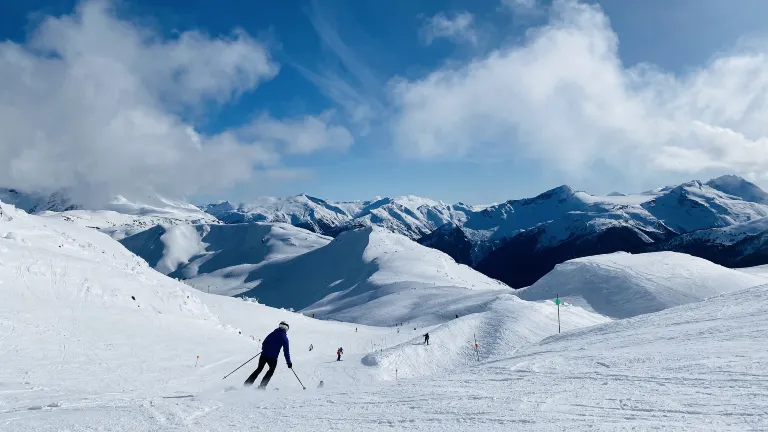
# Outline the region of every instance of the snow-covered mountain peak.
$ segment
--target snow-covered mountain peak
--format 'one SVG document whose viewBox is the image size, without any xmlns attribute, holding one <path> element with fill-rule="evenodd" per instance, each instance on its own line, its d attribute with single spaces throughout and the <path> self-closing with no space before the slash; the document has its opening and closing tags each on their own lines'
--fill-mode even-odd
<svg viewBox="0 0 768 432">
<path fill-rule="evenodd" d="M 746 201 L 754 202 L 764 204 L 768 204 L 768 194 L 756 185 L 738 176 L 732 175 L 725 175 L 708 181 L 706 184 L 710 187 L 727 194 L 737 197 Z"/>
<path fill-rule="evenodd" d="M 532 198 L 513 201 L 522 205 L 529 205 L 539 203 L 545 201 L 549 201 L 554 200 L 559 201 L 574 198 L 577 191 L 568 185 L 562 185 L 544 192 Z"/>
<path fill-rule="evenodd" d="M 734 224 L 741 223 L 768 216 L 768 205 L 747 201 L 743 201 L 732 195 L 725 193 L 699 181 L 695 180 L 675 187 L 653 199 L 642 204 L 643 208 L 678 233 L 690 232 L 695 230 L 729 226 Z"/>
</svg>

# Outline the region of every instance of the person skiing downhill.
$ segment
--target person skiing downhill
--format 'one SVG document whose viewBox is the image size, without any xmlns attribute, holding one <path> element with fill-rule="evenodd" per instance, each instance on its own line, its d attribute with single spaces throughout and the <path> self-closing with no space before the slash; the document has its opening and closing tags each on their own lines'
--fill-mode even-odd
<svg viewBox="0 0 768 432">
<path fill-rule="evenodd" d="M 340 361 L 341 359 L 341 354 L 343 354 L 343 348 L 340 347 L 337 351 L 337 361 Z"/>
<path fill-rule="evenodd" d="M 429 345 L 429 335 L 430 334 L 426 333 L 424 335 L 424 343 L 427 345 Z"/>
<path fill-rule="evenodd" d="M 262 344 L 262 350 L 257 368 L 248 378 L 244 384 L 247 387 L 251 386 L 262 371 L 266 364 L 270 367 L 259 385 L 259 389 L 265 389 L 273 374 L 276 368 L 280 350 L 282 349 L 288 368 L 292 369 L 292 364 L 289 351 L 289 341 L 287 337 L 287 333 L 289 326 L 286 322 L 282 321 L 277 328 L 267 336 Z"/>
</svg>

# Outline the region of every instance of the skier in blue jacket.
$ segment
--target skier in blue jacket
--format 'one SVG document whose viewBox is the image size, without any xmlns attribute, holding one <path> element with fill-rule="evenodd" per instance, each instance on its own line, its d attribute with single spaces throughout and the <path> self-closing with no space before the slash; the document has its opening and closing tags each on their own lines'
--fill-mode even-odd
<svg viewBox="0 0 768 432">
<path fill-rule="evenodd" d="M 282 348 L 288 368 L 292 368 L 292 364 L 289 351 L 289 341 L 287 337 L 287 332 L 289 328 L 288 324 L 282 320 L 277 329 L 270 333 L 264 340 L 262 344 L 262 350 L 257 369 L 251 374 L 244 384 L 246 386 L 251 386 L 263 369 L 266 363 L 269 367 L 259 386 L 260 389 L 265 389 L 275 370 L 280 351 Z"/>
</svg>

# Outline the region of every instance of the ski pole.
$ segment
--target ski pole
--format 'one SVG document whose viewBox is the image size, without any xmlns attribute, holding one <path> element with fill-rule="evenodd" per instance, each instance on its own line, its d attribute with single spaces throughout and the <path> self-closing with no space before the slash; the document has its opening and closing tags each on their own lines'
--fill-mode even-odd
<svg viewBox="0 0 768 432">
<path fill-rule="evenodd" d="M 292 371 L 296 377 L 303 389 L 306 390 L 306 388 L 300 380 L 298 376 L 295 371 L 291 368 Z"/>
<path fill-rule="evenodd" d="M 234 370 L 222 378 L 222 380 L 226 379 L 229 376 L 235 372 L 261 354 L 261 352 L 260 352 Z"/>
</svg>

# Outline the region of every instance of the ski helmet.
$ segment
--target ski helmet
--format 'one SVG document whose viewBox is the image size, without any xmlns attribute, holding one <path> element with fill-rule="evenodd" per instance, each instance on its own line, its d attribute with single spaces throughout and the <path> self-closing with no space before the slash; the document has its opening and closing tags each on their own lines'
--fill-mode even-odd
<svg viewBox="0 0 768 432">
<path fill-rule="evenodd" d="M 281 321 L 279 325 L 279 328 L 285 331 L 287 331 L 289 330 L 289 326 L 285 321 Z"/>
</svg>

